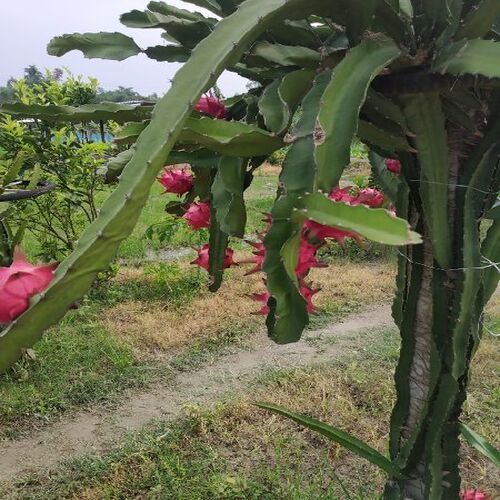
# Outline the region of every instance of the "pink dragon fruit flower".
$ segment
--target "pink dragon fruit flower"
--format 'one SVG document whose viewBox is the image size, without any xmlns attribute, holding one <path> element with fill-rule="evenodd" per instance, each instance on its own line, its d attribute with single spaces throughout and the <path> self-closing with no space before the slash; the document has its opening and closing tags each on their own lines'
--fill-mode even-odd
<svg viewBox="0 0 500 500">
<path fill-rule="evenodd" d="M 196 230 L 202 229 L 210 227 L 211 212 L 211 208 L 209 203 L 205 202 L 194 202 L 190 206 L 186 212 L 183 216 L 187 223 L 191 229 Z"/>
<path fill-rule="evenodd" d="M 261 303 L 262 305 L 260 310 L 253 313 L 251 314 L 258 315 L 265 315 L 269 314 L 270 310 L 269 305 L 268 307 L 268 302 L 271 295 L 266 291 L 267 292 L 257 293 L 251 294 L 250 297 L 254 300 Z"/>
<path fill-rule="evenodd" d="M 363 240 L 361 236 L 354 232 L 347 231 L 334 227 L 324 225 L 308 219 L 304 225 L 304 234 L 309 237 L 310 236 L 322 242 L 326 239 L 330 238 L 336 240 L 343 248 L 345 245 L 345 238 L 353 238 L 359 245 L 363 245 Z"/>
<path fill-rule="evenodd" d="M 478 490 L 473 489 L 475 490 L 464 490 L 460 495 L 460 500 L 488 500 L 491 498 L 485 492 Z"/>
<path fill-rule="evenodd" d="M 253 256 L 247 259 L 240 261 L 240 265 L 242 263 L 254 264 L 253 268 L 244 275 L 247 276 L 261 271 L 263 266 L 266 254 L 266 248 L 262 242 L 253 242 L 248 240 L 244 240 L 256 250 L 253 252 Z"/>
<path fill-rule="evenodd" d="M 227 109 L 223 103 L 216 97 L 211 93 L 209 93 L 201 97 L 195 107 L 195 110 L 206 115 L 211 116 L 217 119 L 226 119 L 228 115 Z"/>
<path fill-rule="evenodd" d="M 316 294 L 322 289 L 318 288 L 314 289 L 312 286 L 308 285 L 304 282 L 300 282 L 300 292 L 303 297 L 307 303 L 307 312 L 311 314 L 316 312 L 316 308 L 312 300 L 315 294 Z"/>
<path fill-rule="evenodd" d="M 386 159 L 385 162 L 387 169 L 392 173 L 398 175 L 401 173 L 402 168 L 401 163 L 399 160 L 393 159 Z"/>
<path fill-rule="evenodd" d="M 300 244 L 298 264 L 297 263 L 296 272 L 297 276 L 301 279 L 305 277 L 309 272 L 313 268 L 327 267 L 327 265 L 321 262 L 316 258 L 316 254 L 318 250 L 320 245 L 315 245 L 303 238 Z"/>
<path fill-rule="evenodd" d="M 183 168 L 165 168 L 162 174 L 158 179 L 158 182 L 164 186 L 167 193 L 172 193 L 180 196 L 190 191 L 193 186 L 193 176 Z"/>
<path fill-rule="evenodd" d="M 367 206 L 371 208 L 376 208 L 381 207 L 384 203 L 385 199 L 383 194 L 379 190 L 372 188 L 363 188 L 358 194 L 351 203 L 353 205 L 363 205 Z"/>
<path fill-rule="evenodd" d="M 198 250 L 198 256 L 191 264 L 199 266 L 208 271 L 209 269 L 209 255 L 210 245 L 206 243 L 202 248 Z M 227 248 L 226 250 L 224 263 L 223 264 L 223 268 L 226 269 L 238 264 L 233 260 L 234 250 Z"/>
<path fill-rule="evenodd" d="M 55 269 L 57 264 L 35 266 L 29 263 L 20 249 L 16 248 L 13 262 L 10 267 L 0 267 L 0 324 L 8 324 L 27 310 L 29 306 L 29 299 L 34 296 L 44 291 L 49 285 L 53 279 Z"/>
</svg>

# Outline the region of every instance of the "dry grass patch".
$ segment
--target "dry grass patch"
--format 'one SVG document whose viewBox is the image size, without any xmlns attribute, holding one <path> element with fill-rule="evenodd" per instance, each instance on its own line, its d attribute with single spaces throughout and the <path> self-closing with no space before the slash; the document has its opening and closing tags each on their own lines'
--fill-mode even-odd
<svg viewBox="0 0 500 500">
<path fill-rule="evenodd" d="M 243 278 L 244 270 L 239 268 L 228 273 L 228 278 L 218 293 L 214 294 L 204 291 L 186 305 L 164 303 L 152 304 L 147 302 L 133 301 L 119 304 L 104 313 L 102 320 L 106 326 L 111 332 L 132 342 L 134 346 L 146 351 L 165 350 L 183 346 L 203 336 L 209 338 L 226 326 L 251 322 L 255 322 L 255 318 L 250 313 L 256 309 L 256 304 L 249 299 L 247 295 L 257 288 L 259 280 L 257 276 Z"/>
<path fill-rule="evenodd" d="M 152 436 L 133 453 L 116 462 L 107 475 L 72 497 L 77 499 L 121 498 L 125 497 L 154 498 L 156 493 L 172 498 L 291 499 L 346 498 L 337 476 L 353 498 L 373 499 L 379 498 L 386 476 L 379 470 L 338 445 L 285 419 L 256 408 L 252 403 L 258 400 L 273 402 L 339 427 L 364 440 L 381 452 L 386 453 L 390 413 L 394 400 L 392 373 L 393 367 L 387 360 L 369 355 L 363 359 L 356 358 L 341 364 L 304 369 L 270 372 L 262 376 L 251 392 L 238 401 L 221 403 L 213 410 L 196 407 L 186 408 L 186 417 L 170 432 L 159 431 L 160 438 Z M 491 493 L 499 490 L 500 486 L 493 467 L 475 451 L 464 445 L 462 455 L 462 473 L 464 485 L 481 488 Z M 476 417 L 467 412 L 465 420 L 478 429 L 492 416 L 483 396 L 496 384 L 491 378 L 482 386 L 473 381 L 470 400 L 475 404 Z M 474 364 L 478 374 L 492 367 L 490 356 L 491 339 L 487 339 Z M 488 423 L 483 429 L 487 438 L 491 440 L 496 430 Z M 393 349 L 396 335 L 384 336 L 384 343 L 389 337 Z M 372 331 L 375 343 L 378 336 Z"/>
<path fill-rule="evenodd" d="M 270 177 L 274 176 L 275 177 L 279 176 L 283 168 L 279 165 L 274 165 L 267 162 L 262 165 L 254 172 L 254 176 L 261 177 Z"/>
<path fill-rule="evenodd" d="M 225 328 L 236 327 L 252 327 L 259 332 L 264 326 L 263 319 L 251 314 L 259 309 L 259 304 L 249 298 L 249 294 L 263 290 L 262 275 L 243 276 L 249 266 L 241 266 L 230 271 L 221 289 L 214 295 L 205 290 L 185 305 L 158 302 L 154 303 L 136 300 L 121 303 L 104 312 L 102 318 L 105 327 L 114 334 L 129 341 L 141 351 L 152 352 L 159 350 L 169 350 L 187 345 L 198 339 L 209 339 Z M 328 309 L 331 305 L 336 312 L 347 306 L 352 308 L 361 304 L 385 301 L 390 297 L 393 286 L 393 270 L 386 264 L 357 264 L 342 263 L 332 264 L 329 268 L 313 270 L 312 280 L 321 286 L 323 291 L 317 297 L 318 306 Z M 136 279 L 140 273 L 140 269 L 129 268 L 121 271 L 117 280 Z M 243 253 L 236 258 L 243 259 Z"/>
<path fill-rule="evenodd" d="M 340 263 L 333 263 L 327 268 L 314 269 L 311 274 L 311 280 L 320 286 L 323 291 L 317 295 L 317 302 L 319 306 L 326 306 L 331 303 L 376 303 L 391 300 L 394 287 L 395 272 L 393 266 L 385 262 L 365 263 L 356 263 L 342 262 Z"/>
</svg>

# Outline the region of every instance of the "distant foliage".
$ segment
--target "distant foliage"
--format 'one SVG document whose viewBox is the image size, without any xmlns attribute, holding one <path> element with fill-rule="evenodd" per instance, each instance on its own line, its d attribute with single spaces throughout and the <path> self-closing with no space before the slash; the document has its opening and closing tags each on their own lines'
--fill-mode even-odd
<svg viewBox="0 0 500 500">
<path fill-rule="evenodd" d="M 15 210 L 9 213 L 9 224 L 16 228 L 22 227 L 32 236 L 29 240 L 36 243 L 35 251 L 44 261 L 59 260 L 73 250 L 75 243 L 84 227 L 98 216 L 96 196 L 104 187 L 98 170 L 104 163 L 109 145 L 89 141 L 89 126 L 80 124 L 53 124 L 37 120 L 17 120 L 4 114 L 0 119 L 0 165 L 22 153 L 23 166 L 19 174 L 22 179 L 38 179 L 54 183 L 58 189 L 41 197 L 16 203 Z M 97 95 L 98 82 L 94 78 L 86 81 L 67 72 L 64 79 L 60 74 L 47 72 L 42 76 L 33 66 L 26 78 L 11 83 L 17 101 L 27 104 L 81 105 L 91 102 Z"/>
</svg>

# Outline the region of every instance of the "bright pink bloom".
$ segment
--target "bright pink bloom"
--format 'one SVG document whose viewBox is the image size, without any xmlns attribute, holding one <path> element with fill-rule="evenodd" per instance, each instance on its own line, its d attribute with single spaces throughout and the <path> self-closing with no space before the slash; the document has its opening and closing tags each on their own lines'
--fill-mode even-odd
<svg viewBox="0 0 500 500">
<path fill-rule="evenodd" d="M 209 255 L 210 245 L 206 243 L 202 248 L 198 250 L 198 256 L 191 264 L 197 265 L 208 271 L 209 269 Z M 234 250 L 227 247 L 223 267 L 225 269 L 230 268 L 237 263 L 233 260 Z"/>
<path fill-rule="evenodd" d="M 479 490 L 464 490 L 460 495 L 460 499 L 463 500 L 487 500 L 491 497 L 484 492 Z"/>
<path fill-rule="evenodd" d="M 385 162 L 387 169 L 392 173 L 399 175 L 401 172 L 402 167 L 400 161 L 395 159 L 386 159 Z"/>
<path fill-rule="evenodd" d="M 260 293 L 255 293 L 249 296 L 256 301 L 261 303 L 262 305 L 261 309 L 258 311 L 253 313 L 253 314 L 260 315 L 265 315 L 269 314 L 270 310 L 270 309 L 268 305 L 269 298 L 272 296 L 268 292 L 264 292 Z"/>
<path fill-rule="evenodd" d="M 0 267 L 0 324 L 8 324 L 27 310 L 29 306 L 29 299 L 35 295 L 40 293 L 46 289 L 53 279 L 54 271 L 57 264 L 38 266 L 31 265 L 20 250 L 16 249 L 14 255 L 14 261 L 10 267 Z"/>
<path fill-rule="evenodd" d="M 256 265 L 244 275 L 250 275 L 261 271 L 263 266 L 266 254 L 266 248 L 262 242 L 254 242 L 247 240 L 245 240 L 248 244 L 255 248 L 255 250 L 253 253 L 253 257 L 239 262 L 241 263 L 250 263 Z"/>
<path fill-rule="evenodd" d="M 347 231 L 334 227 L 324 225 L 311 220 L 307 220 L 304 226 L 305 233 L 323 242 L 326 238 L 334 239 L 342 246 L 344 246 L 346 238 L 352 238 L 359 244 L 363 243 L 360 235 L 354 232 Z"/>
<path fill-rule="evenodd" d="M 193 186 L 193 176 L 184 169 L 178 168 L 169 169 L 165 168 L 162 174 L 157 180 L 165 187 L 167 193 L 172 193 L 182 195 L 190 191 Z"/>
<path fill-rule="evenodd" d="M 300 282 L 300 292 L 303 297 L 307 303 L 307 312 L 311 314 L 312 313 L 316 312 L 316 308 L 313 303 L 312 300 L 315 294 L 316 294 L 321 290 L 320 288 L 314 289 L 310 286 L 304 282 Z"/>
<path fill-rule="evenodd" d="M 363 205 L 367 206 L 371 208 L 376 208 L 381 207 L 384 203 L 384 197 L 382 193 L 376 189 L 370 188 L 363 188 L 358 194 L 356 198 L 352 201 L 352 205 Z"/>
<path fill-rule="evenodd" d="M 210 227 L 211 212 L 211 208 L 209 203 L 205 202 L 194 202 L 189 208 L 183 216 L 190 228 L 194 230 L 202 229 Z"/>
<path fill-rule="evenodd" d="M 354 201 L 355 197 L 351 195 L 352 186 L 344 187 L 346 188 L 341 188 L 338 186 L 333 188 L 329 196 L 330 199 L 337 202 L 342 202 L 350 204 Z"/>
<path fill-rule="evenodd" d="M 318 245 L 314 245 L 309 242 L 305 239 L 302 239 L 299 250 L 299 256 L 298 263 L 296 268 L 296 272 L 297 276 L 301 279 L 307 275 L 311 268 L 327 267 L 322 263 L 316 258 L 316 254 L 319 247 Z"/>
<path fill-rule="evenodd" d="M 225 106 L 218 98 L 211 94 L 206 95 L 202 96 L 195 107 L 195 110 L 206 115 L 212 116 L 217 119 L 226 119 L 228 114 L 227 108 Z"/>
</svg>

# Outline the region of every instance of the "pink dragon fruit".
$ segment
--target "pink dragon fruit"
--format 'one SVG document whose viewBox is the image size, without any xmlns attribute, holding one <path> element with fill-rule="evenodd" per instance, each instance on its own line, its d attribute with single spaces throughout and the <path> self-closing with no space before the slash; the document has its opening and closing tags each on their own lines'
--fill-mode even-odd
<svg viewBox="0 0 500 500">
<path fill-rule="evenodd" d="M 226 119 L 228 115 L 227 109 L 223 103 L 216 97 L 212 94 L 208 94 L 203 96 L 202 96 L 195 107 L 195 110 L 206 115 L 211 116 L 217 119 Z"/>
<path fill-rule="evenodd" d="M 303 238 L 300 244 L 298 264 L 297 263 L 296 272 L 297 276 L 301 279 L 305 277 L 309 272 L 311 268 L 315 268 L 326 267 L 326 264 L 321 263 L 316 257 L 316 254 L 319 248 L 319 246 L 311 243 Z"/>
<path fill-rule="evenodd" d="M 194 230 L 202 229 L 210 227 L 211 212 L 211 208 L 209 203 L 205 202 L 194 202 L 189 208 L 183 216 L 190 228 Z"/>
<path fill-rule="evenodd" d="M 384 203 L 385 199 L 383 194 L 379 190 L 372 188 L 363 188 L 358 194 L 351 203 L 353 205 L 363 205 L 367 206 L 371 208 L 376 208 L 381 207 Z"/>
<path fill-rule="evenodd" d="M 385 162 L 387 169 L 392 173 L 398 175 L 401 173 L 402 168 L 401 163 L 399 160 L 393 159 L 386 159 Z"/>
<path fill-rule="evenodd" d="M 260 310 L 253 313 L 251 314 L 260 315 L 265 315 L 269 314 L 270 310 L 270 309 L 268 305 L 269 298 L 272 296 L 267 292 L 264 292 L 260 293 L 255 293 L 249 296 L 253 298 L 251 299 L 261 303 L 261 308 Z"/>
<path fill-rule="evenodd" d="M 336 240 L 341 246 L 345 246 L 345 238 L 353 238 L 357 243 L 361 245 L 363 241 L 360 235 L 354 232 L 347 231 L 334 227 L 324 225 L 308 219 L 304 225 L 304 234 L 308 236 L 321 241 L 322 242 L 328 238 Z"/>
<path fill-rule="evenodd" d="M 253 252 L 253 256 L 247 259 L 240 261 L 242 263 L 254 264 L 253 268 L 245 274 L 247 276 L 261 271 L 263 266 L 266 254 L 266 250 L 264 244 L 261 242 L 253 242 L 248 240 L 244 240 L 256 250 Z"/>
<path fill-rule="evenodd" d="M 318 288 L 314 289 L 312 286 L 308 285 L 304 282 L 300 282 L 300 292 L 303 297 L 307 303 L 307 312 L 311 314 L 316 312 L 316 308 L 314 305 L 312 300 L 315 294 L 316 294 L 322 289 Z"/>
<path fill-rule="evenodd" d="M 208 271 L 209 269 L 209 255 L 210 245 L 206 243 L 202 248 L 198 250 L 198 256 L 191 264 L 199 266 Z M 234 250 L 227 248 L 226 250 L 225 259 L 223 264 L 223 268 L 226 269 L 232 267 L 233 265 L 237 265 L 233 258 L 234 254 Z"/>
<path fill-rule="evenodd" d="M 190 191 L 193 186 L 193 175 L 181 168 L 165 168 L 162 174 L 157 180 L 165 187 L 166 193 L 172 193 L 180 196 Z"/>
<path fill-rule="evenodd" d="M 27 310 L 29 306 L 29 299 L 35 295 L 40 293 L 46 289 L 53 279 L 55 269 L 57 264 L 37 266 L 30 264 L 20 249 L 16 249 L 14 253 L 14 260 L 10 267 L 4 267 L 0 268 L 0 324 L 8 324 Z"/>
<path fill-rule="evenodd" d="M 329 198 L 337 202 L 342 202 L 350 204 L 354 201 L 355 197 L 351 195 L 352 185 L 341 189 L 338 185 L 337 187 L 333 188 L 330 194 L 329 193 Z"/>
</svg>

